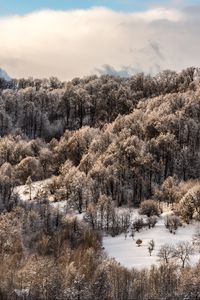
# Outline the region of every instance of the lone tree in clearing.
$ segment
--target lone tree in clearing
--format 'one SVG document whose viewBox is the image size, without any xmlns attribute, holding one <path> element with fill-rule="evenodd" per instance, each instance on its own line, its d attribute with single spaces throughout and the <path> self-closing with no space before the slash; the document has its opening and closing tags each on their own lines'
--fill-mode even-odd
<svg viewBox="0 0 200 300">
<path fill-rule="evenodd" d="M 170 233 L 174 233 L 175 235 L 175 233 L 178 228 L 178 227 L 182 225 L 180 220 L 178 216 L 174 215 L 170 216 L 166 216 L 168 217 L 165 219 L 165 226 L 168 230 L 169 228 Z"/>
<path fill-rule="evenodd" d="M 177 247 L 174 251 L 173 256 L 175 259 L 180 260 L 182 264 L 182 268 L 184 268 L 186 263 L 189 262 L 190 258 L 190 255 L 193 254 L 194 249 L 192 245 L 188 242 L 180 242 Z"/>
<path fill-rule="evenodd" d="M 150 216 L 147 221 L 147 226 L 148 224 L 149 229 L 155 227 L 155 226 L 157 222 L 157 217 L 155 216 Z"/>
<path fill-rule="evenodd" d="M 152 253 L 155 248 L 155 244 L 154 240 L 151 240 L 148 244 L 148 250 L 150 255 L 150 257 Z"/>
<path fill-rule="evenodd" d="M 138 246 L 139 248 L 141 246 L 142 242 L 141 238 L 140 240 L 139 238 L 136 242 L 136 243 Z"/>
<path fill-rule="evenodd" d="M 174 253 L 174 249 L 171 245 L 167 244 L 166 244 L 162 246 L 161 246 L 159 250 L 158 255 L 160 261 L 166 263 L 164 264 L 168 264 L 172 258 Z"/>
<path fill-rule="evenodd" d="M 144 222 L 142 218 L 139 218 L 135 220 L 132 225 L 133 230 L 137 231 L 138 233 L 139 231 L 139 230 L 143 228 L 144 226 Z"/>
<path fill-rule="evenodd" d="M 143 202 L 142 200 L 140 207 L 140 211 L 139 209 L 140 214 L 145 215 L 149 216 L 148 217 L 154 216 L 158 216 L 160 215 L 159 206 L 158 208 L 158 203 L 156 201 L 152 200 L 144 200 Z"/>
</svg>

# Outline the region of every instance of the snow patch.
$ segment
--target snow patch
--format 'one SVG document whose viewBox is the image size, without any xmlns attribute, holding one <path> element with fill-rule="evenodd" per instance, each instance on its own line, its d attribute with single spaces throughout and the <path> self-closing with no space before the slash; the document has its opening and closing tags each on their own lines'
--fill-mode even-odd
<svg viewBox="0 0 200 300">
<path fill-rule="evenodd" d="M 192 242 L 193 236 L 197 227 L 197 223 L 186 225 L 178 228 L 175 234 L 170 233 L 166 228 L 164 224 L 164 216 L 166 216 L 165 212 L 158 220 L 158 222 L 154 228 L 149 229 L 145 228 L 140 231 L 135 233 L 134 240 L 128 235 L 126 241 L 124 234 L 115 237 L 107 236 L 103 237 L 103 245 L 108 256 L 114 258 L 123 265 L 129 269 L 134 267 L 138 269 L 149 268 L 153 265 L 158 265 L 159 263 L 157 254 L 159 249 L 162 245 L 167 244 L 175 245 L 181 242 L 185 241 Z M 190 262 L 191 266 L 198 262 L 200 258 L 200 253 L 196 253 L 191 256 Z M 148 243 L 153 239 L 155 243 L 155 248 L 150 257 L 148 249 Z M 142 240 L 142 244 L 139 248 L 136 243 L 137 238 Z"/>
<path fill-rule="evenodd" d="M 47 185 L 51 182 L 51 178 L 45 180 L 33 182 L 31 185 L 31 189 L 32 199 L 34 199 L 40 191 L 45 189 Z M 17 193 L 22 201 L 28 201 L 30 197 L 29 193 L 29 189 L 28 185 L 22 185 L 14 188 L 14 193 Z"/>
</svg>

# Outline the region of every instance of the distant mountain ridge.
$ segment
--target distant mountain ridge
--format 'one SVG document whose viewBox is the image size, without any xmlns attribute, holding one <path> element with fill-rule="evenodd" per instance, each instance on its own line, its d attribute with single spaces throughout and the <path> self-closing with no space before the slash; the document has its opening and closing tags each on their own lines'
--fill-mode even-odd
<svg viewBox="0 0 200 300">
<path fill-rule="evenodd" d="M 0 78 L 2 78 L 6 80 L 7 81 L 11 80 L 11 78 L 7 73 L 6 71 L 0 68 Z"/>
</svg>

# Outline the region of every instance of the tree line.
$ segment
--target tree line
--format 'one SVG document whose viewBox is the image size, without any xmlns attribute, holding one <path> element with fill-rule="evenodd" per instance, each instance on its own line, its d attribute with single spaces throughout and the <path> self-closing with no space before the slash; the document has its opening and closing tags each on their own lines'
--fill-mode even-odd
<svg viewBox="0 0 200 300">
<path fill-rule="evenodd" d="M 77 130 L 83 126 L 98 127 L 111 122 L 120 114 L 122 115 L 130 113 L 136 106 L 140 100 L 165 94 L 183 92 L 194 89 L 196 80 L 200 71 L 196 68 L 189 68 L 179 73 L 168 71 L 164 71 L 153 77 L 141 73 L 128 78 L 123 78 L 105 75 L 100 77 L 94 76 L 86 77 L 82 79 L 76 78 L 69 82 L 61 82 L 57 78 L 53 77 L 49 79 L 32 79 L 34 78 L 6 81 L 0 78 L 0 137 L 9 134 L 20 134 L 32 139 L 39 137 L 48 141 L 54 137 L 58 138 L 62 136 L 65 130 Z"/>
</svg>

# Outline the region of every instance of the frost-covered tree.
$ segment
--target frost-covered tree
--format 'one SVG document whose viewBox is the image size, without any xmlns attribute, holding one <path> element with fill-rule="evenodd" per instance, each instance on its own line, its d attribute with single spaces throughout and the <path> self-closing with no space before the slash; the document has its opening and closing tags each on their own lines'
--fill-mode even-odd
<svg viewBox="0 0 200 300">
<path fill-rule="evenodd" d="M 173 255 L 173 256 L 177 261 L 181 261 L 182 268 L 184 268 L 186 264 L 187 263 L 188 263 L 190 259 L 190 255 L 193 254 L 194 248 L 193 250 L 193 245 L 192 245 L 188 242 L 180 242 L 176 247 L 174 250 Z"/>
<path fill-rule="evenodd" d="M 140 214 L 147 215 L 149 217 L 154 216 L 158 216 L 160 215 L 159 206 L 158 208 L 158 203 L 156 201 L 152 200 L 145 200 L 141 202 L 140 207 Z"/>
<path fill-rule="evenodd" d="M 161 246 L 159 250 L 157 255 L 158 255 L 160 262 L 165 262 L 163 263 L 168 264 L 171 260 L 173 258 L 174 250 L 173 246 L 172 246 L 168 244 L 163 244 L 165 245 Z"/>
<path fill-rule="evenodd" d="M 150 257 L 155 248 L 155 244 L 154 240 L 151 240 L 148 244 L 148 251 L 150 255 Z"/>
</svg>

